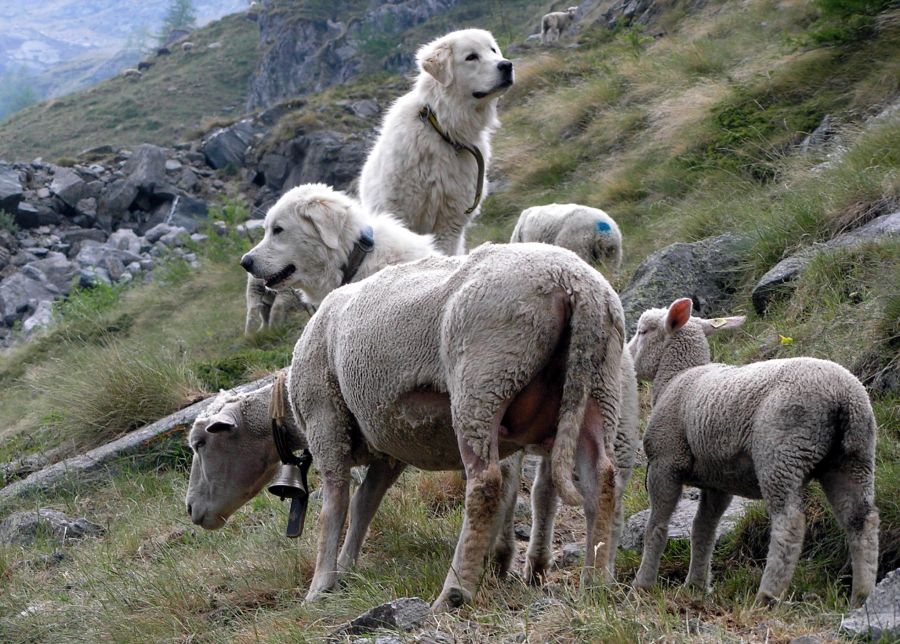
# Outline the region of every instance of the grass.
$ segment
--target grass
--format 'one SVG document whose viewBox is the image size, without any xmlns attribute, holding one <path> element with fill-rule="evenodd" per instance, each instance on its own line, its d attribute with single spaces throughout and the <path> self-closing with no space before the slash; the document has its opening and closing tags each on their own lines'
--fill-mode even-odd
<svg viewBox="0 0 900 644">
<path fill-rule="evenodd" d="M 762 318 L 751 311 L 750 292 L 757 277 L 783 257 L 896 209 L 900 188 L 900 121 L 897 114 L 872 126 L 865 119 L 897 99 L 897 33 L 891 9 L 874 15 L 871 30 L 822 44 L 810 35 L 834 18 L 823 3 L 761 1 L 716 4 L 689 14 L 674 8 L 656 18 L 666 36 L 650 40 L 648 31 L 585 30 L 574 48 L 526 49 L 517 60 L 517 84 L 502 100 L 502 128 L 495 137 L 493 175 L 503 188 L 489 195 L 477 224 L 468 231 L 469 244 L 507 240 L 520 210 L 533 204 L 574 201 L 601 207 L 617 219 L 625 238 L 625 265 L 613 283 L 621 288 L 644 256 L 667 244 L 733 231 L 748 238 L 746 253 L 734 268 L 738 287 L 728 314 L 747 313 L 745 326 L 713 339 L 714 359 L 736 364 L 755 360 L 806 355 L 832 359 L 853 371 L 869 386 L 879 430 L 876 458 L 876 501 L 881 513 L 881 575 L 900 564 L 900 398 L 886 376 L 896 372 L 900 335 L 900 243 L 887 240 L 815 259 Z M 136 631 L 146 640 L 316 641 L 370 606 L 400 596 L 437 597 L 461 523 L 459 480 L 447 474 L 408 471 L 389 493 L 372 527 L 361 559 L 342 587 L 319 604 L 306 606 L 301 601 L 312 572 L 317 506 L 314 502 L 306 536 L 294 543 L 282 538 L 285 510 L 265 493 L 252 501 L 220 532 L 206 533 L 190 526 L 181 506 L 188 476 L 182 461 L 169 459 L 144 468 L 122 469 L 99 483 L 75 480 L 57 492 L 13 502 L 4 511 L 50 505 L 109 526 L 108 536 L 66 546 L 45 541 L 26 548 L 0 548 L 0 640 L 132 640 Z M 79 292 L 61 306 L 58 324 L 38 340 L 0 358 L 0 461 L 65 443 L 76 435 L 92 445 L 143 421 L 143 406 L 112 409 L 80 381 L 109 382 L 110 390 L 144 390 L 152 403 L 175 408 L 198 390 L 214 391 L 284 365 L 303 319 L 285 329 L 243 337 L 243 273 L 235 262 L 248 241 L 211 233 L 198 270 L 172 260 L 147 284 Z M 620 551 L 617 586 L 580 593 L 576 569 L 556 569 L 543 590 L 487 576 L 475 605 L 454 614 L 431 617 L 425 627 L 452 634 L 460 640 L 595 641 L 785 641 L 806 633 L 833 640 L 849 595 L 846 544 L 816 484 L 807 496 L 808 534 L 787 602 L 769 611 L 752 607 L 768 544 L 768 519 L 758 505 L 717 549 L 713 563 L 714 589 L 707 595 L 679 588 L 690 561 L 686 543 L 671 543 L 663 557 L 661 585 L 650 593 L 633 594 L 626 588 L 639 565 L 639 553 Z M 286 135 L 300 127 L 359 127 L 339 101 L 375 96 L 381 104 L 405 89 L 402 81 L 365 80 L 298 101 L 277 130 Z M 800 156 L 794 145 L 826 112 L 839 124 L 844 154 Z M 581 538 L 579 512 L 562 509 L 554 548 Z M 647 508 L 643 468 L 637 468 L 625 497 L 626 515 Z M 519 29 L 534 17 L 521 8 L 496 17 Z M 247 213 L 232 202 L 215 216 L 237 224 Z M 548 595 L 561 601 L 540 611 L 534 603 Z M 453 20 L 477 10 L 462 2 Z M 66 555 L 60 563 L 46 563 L 54 549 Z"/>
</svg>

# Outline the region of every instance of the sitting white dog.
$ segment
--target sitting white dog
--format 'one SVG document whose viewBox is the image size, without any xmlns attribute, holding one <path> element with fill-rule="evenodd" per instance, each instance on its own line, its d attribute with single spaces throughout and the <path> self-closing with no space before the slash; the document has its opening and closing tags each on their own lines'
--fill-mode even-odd
<svg viewBox="0 0 900 644">
<path fill-rule="evenodd" d="M 390 212 L 399 217 L 415 232 L 434 235 L 437 248 L 447 254 L 463 254 L 465 226 L 477 215 L 485 192 L 485 175 L 491 158 L 490 137 L 499 126 L 496 113 L 497 99 L 514 83 L 513 64 L 503 57 L 495 40 L 487 30 L 468 29 L 450 33 L 421 48 L 417 55 L 420 72 L 411 91 L 397 100 L 386 115 L 380 135 L 363 168 L 360 179 L 360 197 L 364 206 L 374 212 Z"/>
</svg>

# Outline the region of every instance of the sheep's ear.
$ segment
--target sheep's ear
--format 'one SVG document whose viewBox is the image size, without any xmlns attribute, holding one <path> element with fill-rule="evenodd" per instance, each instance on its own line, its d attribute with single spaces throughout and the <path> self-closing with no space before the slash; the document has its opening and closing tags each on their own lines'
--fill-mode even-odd
<svg viewBox="0 0 900 644">
<path fill-rule="evenodd" d="M 719 331 L 726 329 L 732 329 L 741 326 L 746 320 L 746 316 L 734 316 L 729 317 L 706 319 L 701 319 L 700 324 L 706 336 L 710 336 Z"/>
<path fill-rule="evenodd" d="M 222 411 L 209 418 L 209 422 L 205 430 L 209 433 L 217 433 L 232 430 L 238 425 L 233 413 L 225 411 Z"/>
<path fill-rule="evenodd" d="M 669 308 L 666 318 L 666 329 L 668 333 L 673 333 L 685 325 L 690 318 L 692 311 L 692 300 L 689 298 L 680 298 L 672 303 Z"/>
<path fill-rule="evenodd" d="M 453 76 L 452 69 L 452 49 L 449 44 L 445 43 L 435 46 L 428 46 L 422 49 L 419 54 L 419 62 L 422 70 L 429 74 L 441 85 L 446 86 L 450 84 Z"/>
<path fill-rule="evenodd" d="M 326 246 L 333 250 L 337 250 L 341 247 L 339 233 L 341 226 L 334 211 L 342 206 L 334 202 L 320 199 L 308 203 L 305 208 L 301 208 L 299 213 L 302 218 L 312 225 L 318 235 Z"/>
</svg>

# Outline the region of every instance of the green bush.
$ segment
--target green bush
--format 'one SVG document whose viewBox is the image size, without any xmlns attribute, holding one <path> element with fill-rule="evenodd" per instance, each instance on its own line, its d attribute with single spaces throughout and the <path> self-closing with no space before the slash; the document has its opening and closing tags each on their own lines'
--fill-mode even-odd
<svg viewBox="0 0 900 644">
<path fill-rule="evenodd" d="M 10 214 L 3 210 L 0 210 L 0 230 L 5 230 L 13 234 L 15 234 L 18 230 L 18 226 L 15 221 L 14 217 Z"/>
</svg>

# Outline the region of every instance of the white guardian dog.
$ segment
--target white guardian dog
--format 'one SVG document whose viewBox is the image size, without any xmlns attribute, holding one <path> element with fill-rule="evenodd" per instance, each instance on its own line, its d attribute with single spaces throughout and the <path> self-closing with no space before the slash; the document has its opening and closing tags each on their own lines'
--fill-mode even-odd
<svg viewBox="0 0 900 644">
<path fill-rule="evenodd" d="M 385 116 L 380 135 L 363 168 L 360 181 L 360 195 L 363 205 L 374 212 L 390 212 L 399 217 L 415 232 L 434 235 L 437 248 L 448 255 L 465 253 L 464 237 L 466 225 L 477 216 L 485 191 L 485 176 L 491 157 L 490 138 L 499 125 L 496 112 L 497 100 L 514 82 L 513 64 L 503 57 L 491 33 L 478 29 L 467 29 L 450 33 L 422 47 L 416 55 L 420 73 L 412 90 L 397 100 Z"/>
</svg>

